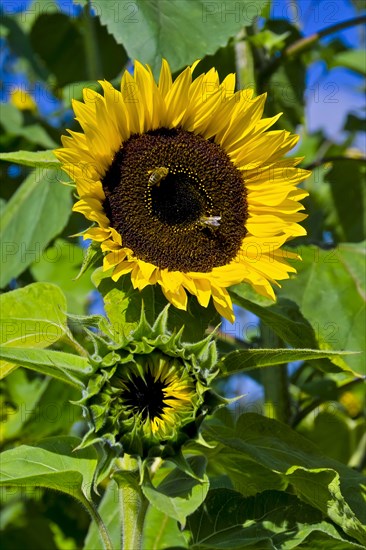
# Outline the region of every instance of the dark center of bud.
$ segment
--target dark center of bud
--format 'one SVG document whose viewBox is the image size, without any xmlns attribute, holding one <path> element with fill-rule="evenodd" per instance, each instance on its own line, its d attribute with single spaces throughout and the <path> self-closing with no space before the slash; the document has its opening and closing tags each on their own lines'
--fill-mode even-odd
<svg viewBox="0 0 366 550">
<path fill-rule="evenodd" d="M 133 414 L 141 414 L 142 420 L 152 419 L 162 414 L 164 408 L 169 407 L 163 402 L 165 385 L 160 379 L 155 380 L 151 373 L 147 372 L 144 377 L 136 375 L 131 375 L 129 379 L 125 384 L 126 389 L 124 389 L 122 396 L 124 404 L 132 410 Z"/>
</svg>

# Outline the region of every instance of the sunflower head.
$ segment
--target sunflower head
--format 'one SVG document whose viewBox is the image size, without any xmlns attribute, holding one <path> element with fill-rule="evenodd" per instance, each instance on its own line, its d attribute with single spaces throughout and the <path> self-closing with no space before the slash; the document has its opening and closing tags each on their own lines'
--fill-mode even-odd
<svg viewBox="0 0 366 550">
<path fill-rule="evenodd" d="M 216 360 L 216 348 L 212 336 L 193 344 L 182 343 L 179 334 L 168 334 L 166 326 L 167 310 L 163 310 L 152 328 L 143 315 L 137 328 L 128 335 L 123 344 L 116 344 L 102 338 L 104 351 L 93 358 L 95 368 L 80 403 L 89 422 L 90 429 L 83 439 L 82 447 L 99 442 L 114 449 L 115 454 L 124 453 L 144 459 L 159 456 L 174 456 L 185 442 L 196 437 L 202 420 L 220 404 L 224 404 L 225 400 L 217 396 L 210 388 L 210 383 L 217 373 L 214 367 Z"/>
<path fill-rule="evenodd" d="M 100 244 L 104 255 L 104 268 L 116 283 L 125 273 L 130 275 L 134 288 L 142 290 L 147 285 L 159 284 L 168 300 L 178 308 L 187 309 L 187 292 L 196 296 L 201 306 L 207 307 L 211 297 L 219 313 L 232 321 L 234 317 L 227 286 L 243 282 L 249 283 L 261 294 L 274 298 L 272 286 L 295 270 L 285 259 L 297 255 L 280 250 L 285 241 L 306 233 L 298 223 L 305 218 L 300 201 L 308 193 L 296 187 L 309 173 L 296 167 L 300 159 L 283 158 L 299 139 L 285 130 L 267 131 L 280 117 L 262 118 L 266 95 L 253 98 L 250 91 L 235 91 L 235 76 L 230 74 L 221 84 L 214 69 L 193 79 L 192 75 L 197 63 L 187 68 L 173 81 L 168 64 L 163 60 L 159 81 L 155 82 L 151 70 L 136 62 L 133 77 L 127 70 L 122 78 L 120 91 L 107 82 L 100 82 L 104 95 L 84 89 L 84 103 L 73 101 L 73 107 L 82 132 L 69 131 L 70 136 L 63 138 L 63 147 L 55 153 L 76 183 L 79 199 L 74 208 L 94 224 L 83 236 Z"/>
</svg>

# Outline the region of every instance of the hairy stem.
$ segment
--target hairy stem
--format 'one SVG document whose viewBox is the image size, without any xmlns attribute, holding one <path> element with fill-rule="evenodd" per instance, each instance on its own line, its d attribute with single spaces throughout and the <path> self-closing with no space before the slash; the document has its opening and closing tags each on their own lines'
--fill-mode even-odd
<svg viewBox="0 0 366 550">
<path fill-rule="evenodd" d="M 114 550 L 108 531 L 102 519 L 93 503 L 86 499 L 84 501 L 84 505 L 94 521 L 96 523 L 100 537 L 103 543 L 104 550 Z"/>
<path fill-rule="evenodd" d="M 256 83 L 254 73 L 254 66 L 253 57 L 250 45 L 246 38 L 246 29 L 244 28 L 237 37 L 235 43 L 236 70 L 238 77 L 238 88 L 242 90 L 246 88 L 255 88 Z"/>
<path fill-rule="evenodd" d="M 62 340 L 76 351 L 78 355 L 82 356 L 83 357 L 88 357 L 89 355 L 87 351 L 73 336 L 70 330 L 67 330 L 62 338 Z"/>
<path fill-rule="evenodd" d="M 264 387 L 265 397 L 265 403 L 266 415 L 284 423 L 288 423 L 290 415 L 290 399 L 288 387 L 287 364 L 266 368 L 261 370 L 261 379 Z M 277 348 L 282 347 L 280 338 L 267 326 L 261 323 L 261 328 L 262 344 L 264 348 Z"/>
<path fill-rule="evenodd" d="M 95 28 L 95 24 L 91 10 L 91 5 L 90 0 L 88 0 L 84 9 L 84 42 L 86 57 L 87 70 L 88 78 L 91 80 L 97 80 L 103 77 L 102 72 L 100 57 L 97 42 Z"/>
<path fill-rule="evenodd" d="M 141 489 L 138 482 L 139 478 L 137 467 L 137 461 L 126 454 L 123 460 L 124 474 L 118 478 L 120 490 L 120 507 L 122 530 L 122 550 L 141 550 L 142 546 L 143 528 L 146 514 L 148 506 L 148 502 Z"/>
</svg>

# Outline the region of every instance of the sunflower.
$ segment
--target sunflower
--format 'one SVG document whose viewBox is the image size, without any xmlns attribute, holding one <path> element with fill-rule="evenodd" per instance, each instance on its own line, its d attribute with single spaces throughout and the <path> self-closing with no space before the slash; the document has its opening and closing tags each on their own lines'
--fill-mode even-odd
<svg viewBox="0 0 366 550">
<path fill-rule="evenodd" d="M 306 233 L 298 223 L 305 218 L 300 200 L 308 194 L 296 185 L 310 173 L 296 167 L 301 158 L 282 158 L 298 142 L 298 137 L 284 130 L 267 131 L 280 117 L 262 118 L 266 94 L 256 97 L 248 90 L 235 92 L 235 75 L 229 74 L 221 84 L 215 68 L 193 79 L 192 74 L 198 62 L 187 68 L 173 81 L 168 63 L 163 60 L 158 84 L 149 69 L 136 62 L 133 77 L 127 70 L 123 75 L 119 92 L 106 81 L 100 81 L 105 96 L 84 88 L 84 103 L 74 100 L 73 108 L 83 132 L 68 131 L 70 135 L 62 138 L 63 148 L 56 151 L 56 155 L 69 175 L 75 180 L 79 199 L 73 208 L 95 224 L 84 233 L 84 238 L 99 242 L 104 253 L 103 269 L 116 281 L 123 275 L 130 274 L 134 288 L 140 289 L 158 283 L 166 297 L 176 308 L 187 309 L 187 292 L 196 296 L 201 306 L 207 307 L 211 297 L 218 312 L 230 321 L 234 320 L 231 300 L 226 288 L 246 281 L 260 294 L 276 299 L 272 286 L 296 271 L 285 259 L 298 256 L 280 249 L 288 240 Z"/>
<path fill-rule="evenodd" d="M 99 332 L 95 342 L 95 354 L 89 358 L 92 367 L 87 383 L 83 388 L 82 397 L 78 402 L 83 409 L 89 428 L 79 448 L 99 443 L 116 455 L 126 453 L 143 458 L 161 456 L 174 456 L 188 440 L 197 438 L 203 419 L 228 402 L 213 391 L 211 384 L 218 373 L 216 345 L 212 334 L 193 344 L 182 341 L 182 332 L 170 333 L 168 329 L 168 306 L 160 313 L 152 326 L 147 322 L 143 308 L 139 324 L 117 343 L 113 338 L 113 327 L 104 321 L 103 325 L 107 333 Z M 94 333 L 87 332 L 93 338 Z"/>
</svg>

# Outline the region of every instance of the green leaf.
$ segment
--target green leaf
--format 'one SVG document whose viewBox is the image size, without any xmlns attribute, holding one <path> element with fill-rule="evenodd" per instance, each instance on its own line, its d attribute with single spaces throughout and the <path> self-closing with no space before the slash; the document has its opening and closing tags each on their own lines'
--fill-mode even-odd
<svg viewBox="0 0 366 550">
<path fill-rule="evenodd" d="M 74 423 L 82 420 L 82 413 L 81 408 L 72 403 L 80 398 L 80 391 L 54 378 L 44 378 L 46 383 L 41 394 L 32 409 L 27 409 L 27 414 L 23 415 L 24 423 L 22 430 L 23 442 L 29 442 L 38 441 L 44 438 L 58 434 L 67 433 Z M 21 406 L 20 412 L 24 412 Z"/>
<path fill-rule="evenodd" d="M 279 121 L 280 126 L 288 130 L 295 130 L 298 125 L 304 123 L 304 100 L 305 86 L 306 66 L 301 57 L 294 60 L 290 59 L 283 59 L 281 63 L 271 75 L 266 75 L 264 70 L 264 74 L 259 73 L 259 92 L 268 92 L 268 98 L 265 109 L 268 116 L 273 116 L 281 112 L 283 113 Z M 299 30 L 293 25 L 283 19 L 276 20 L 270 19 L 266 24 L 266 28 L 271 32 L 276 34 L 285 40 L 286 47 L 302 37 Z"/>
<path fill-rule="evenodd" d="M 335 67 L 340 66 L 345 67 L 363 75 L 366 75 L 365 62 L 365 54 L 364 50 L 360 49 L 352 49 L 336 54 L 332 59 L 330 67 Z"/>
<path fill-rule="evenodd" d="M 36 446 L 23 445 L 3 452 L 1 461 L 0 486 L 7 487 L 44 487 L 68 494 L 84 503 L 90 499 L 92 484 L 97 461 L 96 451 L 91 447 L 82 450 L 74 451 L 80 442 L 79 438 L 71 437 L 52 437 L 44 440 Z"/>
<path fill-rule="evenodd" d="M 9 103 L 1 103 L 1 124 L 7 133 L 12 133 L 16 131 L 22 127 L 23 121 L 23 117 L 21 112 L 13 105 Z"/>
<path fill-rule="evenodd" d="M 347 117 L 346 122 L 344 125 L 344 130 L 345 130 L 354 134 L 354 133 L 359 132 L 363 132 L 365 128 L 366 122 L 366 118 L 361 118 L 351 112 L 352 113 L 348 113 Z M 358 161 L 363 161 L 363 159 L 359 158 Z M 351 160 L 355 160 L 354 158 Z"/>
<path fill-rule="evenodd" d="M 99 83 L 98 84 L 93 80 L 85 80 L 71 83 L 64 86 L 60 91 L 63 103 L 65 106 L 65 108 L 72 108 L 72 104 L 73 100 L 83 101 L 83 92 L 84 88 L 92 89 L 98 93 L 102 94 L 103 90 Z"/>
<path fill-rule="evenodd" d="M 116 342 L 123 341 L 127 334 L 138 327 L 142 306 L 149 324 L 153 325 L 158 315 L 168 303 L 158 285 L 150 285 L 138 292 L 132 287 L 130 274 L 120 279 L 118 284 L 119 288 L 115 288 L 115 284 L 110 280 L 110 276 L 101 282 L 98 289 L 104 297 L 104 304 L 106 313 L 112 325 Z M 207 308 L 201 308 L 195 297 L 189 295 L 187 311 L 170 308 L 168 319 L 168 327 L 170 331 L 178 331 L 184 326 L 182 337 L 185 341 L 194 342 L 203 338 L 209 325 L 215 326 L 220 322 L 220 318 L 211 302 Z"/>
<path fill-rule="evenodd" d="M 170 64 L 173 72 L 208 54 L 214 54 L 217 49 L 226 45 L 229 39 L 237 34 L 244 25 L 250 25 L 255 17 L 260 15 L 265 3 L 257 0 L 253 0 L 251 10 L 245 10 L 244 6 L 233 0 L 228 0 L 223 3 L 207 2 L 203 0 L 152 0 L 148 2 L 144 0 L 136 0 L 132 3 L 128 0 L 122 0 L 117 3 L 113 0 L 104 0 L 102 10 L 96 12 L 102 23 L 115 38 L 117 42 L 124 45 L 129 58 L 150 64 L 154 72 L 159 71 L 162 58 L 166 58 Z M 172 44 L 179 43 L 179 47 L 172 48 Z"/>
<path fill-rule="evenodd" d="M 66 14 L 60 13 L 43 13 L 35 21 L 31 29 L 30 38 L 32 46 L 35 52 L 44 63 L 48 70 L 56 76 L 60 87 L 71 82 L 86 79 L 86 68 L 84 46 L 82 36 L 77 27 L 76 21 L 69 18 Z"/>
<path fill-rule="evenodd" d="M 311 326 L 301 313 L 297 304 L 293 301 L 287 299 L 279 298 L 276 304 L 271 301 L 266 301 L 263 306 L 247 298 L 248 290 L 248 285 L 244 283 L 231 287 L 229 291 L 234 303 L 256 315 L 278 335 L 285 342 L 294 347 L 305 347 L 314 348 L 317 344 L 314 332 Z"/>
<path fill-rule="evenodd" d="M 362 417 L 352 420 L 343 413 L 334 401 L 333 396 L 333 402 L 326 404 L 323 409 L 317 415 L 315 412 L 308 417 L 306 421 L 301 424 L 298 429 L 300 433 L 316 444 L 323 453 L 333 458 L 346 464 L 349 463 L 354 453 L 357 453 L 358 446 L 362 447 L 362 438 L 366 430 L 366 422 Z M 358 403 L 356 396 L 352 395 L 354 399 L 354 404 L 356 408 Z M 360 400 L 358 408 L 362 409 L 362 404 Z"/>
<path fill-rule="evenodd" d="M 177 548 L 181 549 L 188 548 L 188 544 L 184 535 L 180 529 L 176 520 L 161 512 L 155 507 L 150 505 L 147 512 L 144 525 L 143 540 L 142 548 L 146 550 L 160 550 L 173 548 Z"/>
<path fill-rule="evenodd" d="M 27 151 L 20 151 L 5 153 L 0 153 L 0 159 L 5 161 L 33 167 L 56 168 L 60 167 L 60 163 L 53 153 L 53 150 L 46 150 L 44 151 L 39 151 L 35 152 Z"/>
<path fill-rule="evenodd" d="M 309 533 L 310 529 L 305 527 L 304 532 L 308 534 L 301 546 L 301 550 L 361 550 L 363 546 L 349 540 L 342 538 L 335 528 L 331 525 L 322 522 L 318 528 Z"/>
<path fill-rule="evenodd" d="M 194 296 L 188 295 L 188 302 L 187 311 L 180 310 L 172 306 L 169 311 L 168 322 L 168 328 L 172 331 L 178 332 L 184 325 L 184 329 L 182 335 L 182 339 L 188 342 L 195 342 L 207 336 L 207 327 L 213 327 L 218 326 L 221 320 L 211 300 L 207 307 L 208 308 L 202 308 Z M 160 309 L 162 310 L 167 302 L 160 289 L 157 292 L 161 299 L 156 301 L 161 304 Z"/>
<path fill-rule="evenodd" d="M 247 413 L 240 416 L 236 426 L 232 428 L 213 419 L 203 434 L 206 440 L 210 437 L 226 447 L 273 471 L 281 474 L 286 483 L 292 486 L 295 493 L 298 497 L 318 509 L 343 529 L 345 533 L 355 538 L 361 543 L 366 542 L 366 513 L 365 476 L 332 459 L 325 456 L 309 441 L 284 424 L 253 413 Z"/>
<path fill-rule="evenodd" d="M 4 200 L 6 199 L 0 198 L 0 216 L 2 216 L 5 209 L 6 203 L 8 201 Z"/>
<path fill-rule="evenodd" d="M 50 379 L 36 377 L 32 380 L 29 380 L 27 373 L 24 369 L 19 369 L 11 373 L 3 384 L 3 398 L 9 407 L 4 407 L 4 411 L 2 417 L 2 441 L 5 443 L 19 437 L 22 443 L 32 441 L 31 439 L 27 441 L 28 433 L 23 431 L 23 427 L 28 418 L 28 413 L 30 414 L 37 409 L 37 405 L 42 396 L 47 389 Z"/>
<path fill-rule="evenodd" d="M 364 4 L 363 0 L 352 0 L 352 4 L 355 6 L 356 10 L 361 11 L 365 10 L 364 9 Z"/>
<path fill-rule="evenodd" d="M 93 370 L 87 358 L 59 351 L 51 350 L 42 350 L 30 348 L 20 348 L 0 346 L 0 358 L 38 372 L 58 379 L 75 386 L 83 387 L 83 382 L 87 382 L 88 377 Z"/>
<path fill-rule="evenodd" d="M 70 18 L 65 13 L 42 13 L 36 20 L 31 30 L 30 38 L 34 51 L 44 63 L 47 68 L 56 78 L 58 86 L 62 87 L 66 84 L 87 80 L 89 76 L 86 56 L 84 35 L 89 31 L 84 27 L 88 24 L 83 17 Z M 123 47 L 117 43 L 105 27 L 104 28 L 96 17 L 93 21 L 94 31 L 93 39 L 96 43 L 96 48 L 99 58 L 98 72 L 94 77 L 111 79 L 117 76 L 127 62 L 127 57 Z M 109 8 L 103 4 L 103 12 Z"/>
<path fill-rule="evenodd" d="M 305 349 L 288 349 L 259 349 L 237 350 L 230 353 L 224 357 L 218 365 L 222 376 L 230 375 L 234 373 L 246 371 L 257 368 L 261 368 L 295 361 L 328 358 L 332 358 L 336 356 L 350 355 L 355 352 L 349 351 L 332 351 Z M 345 366 L 344 370 L 354 375 L 353 371 Z"/>
<path fill-rule="evenodd" d="M 281 34 L 277 34 L 266 28 L 265 30 L 258 32 L 252 36 L 248 36 L 248 40 L 256 46 L 259 47 L 263 47 L 271 54 L 272 54 L 279 50 L 283 49 L 285 43 L 285 39 L 290 35 L 289 31 L 285 31 L 285 32 Z"/>
<path fill-rule="evenodd" d="M 8 31 L 6 38 L 10 48 L 15 55 L 23 60 L 25 60 L 36 78 L 34 80 L 38 79 L 45 80 L 47 79 L 47 72 L 33 52 L 32 49 L 28 34 L 25 32 L 15 19 L 14 16 L 8 16 L 3 12 L 1 16 L 1 25 L 5 27 Z M 31 16 L 28 11 L 27 17 L 22 18 L 29 20 Z"/>
<path fill-rule="evenodd" d="M 136 329 L 139 323 L 142 305 L 142 296 L 147 297 L 147 302 L 153 308 L 154 300 L 152 295 L 152 287 L 144 289 L 143 293 L 137 292 L 133 290 L 129 279 L 123 277 L 120 289 L 114 288 L 104 295 L 104 307 L 108 318 L 111 324 L 114 336 L 116 342 L 123 342 L 127 334 L 131 331 Z"/>
<path fill-rule="evenodd" d="M 364 336 L 366 332 L 365 297 L 366 293 L 364 273 L 365 257 L 365 249 L 363 243 L 357 244 L 344 243 L 335 248 L 328 250 L 323 250 L 313 246 L 305 246 L 298 250 L 302 257 L 303 262 L 296 262 L 298 273 L 296 277 L 285 282 L 279 291 L 279 295 L 291 299 L 297 303 L 303 316 L 309 321 L 313 329 L 320 348 L 324 350 L 340 350 L 347 349 L 364 352 L 360 355 L 349 355 L 346 360 L 341 356 L 332 358 L 332 362 L 342 368 L 349 367 L 357 373 L 366 374 L 365 365 L 365 340 Z"/>
<path fill-rule="evenodd" d="M 0 287 L 5 287 L 11 280 L 19 275 L 32 263 L 40 260 L 45 247 L 65 226 L 71 213 L 71 203 L 70 190 L 58 182 L 57 177 L 58 172 L 44 169 L 40 171 L 38 169 L 30 174 L 8 202 L 4 210 L 0 235 L 2 248 Z"/>
<path fill-rule="evenodd" d="M 50 346 L 68 333 L 66 317 L 66 298 L 57 286 L 47 283 L 33 283 L 26 287 L 5 293 L 0 296 L 0 308 L 2 317 L 0 321 L 0 344 L 6 346 L 44 348 Z M 0 361 L 0 380 L 16 367 L 12 363 Z"/>
<path fill-rule="evenodd" d="M 297 126 L 304 123 L 304 105 L 305 79 L 306 69 L 304 64 L 299 60 L 288 60 L 282 64 L 270 79 L 268 85 L 262 90 L 268 93 L 268 99 L 266 110 L 268 116 L 274 116 L 280 112 L 284 113 L 279 120 L 280 127 L 295 131 Z"/>
<path fill-rule="evenodd" d="M 75 278 L 77 280 L 90 268 L 99 260 L 101 260 L 103 256 L 100 245 L 101 244 L 94 241 L 92 241 L 82 258 L 80 269 Z"/>
<path fill-rule="evenodd" d="M 119 497 L 119 490 L 117 484 L 112 480 L 108 485 L 98 507 L 98 511 L 108 531 L 114 548 L 119 548 L 121 541 L 121 523 Z M 91 522 L 89 529 L 84 542 L 83 550 L 104 550 L 103 546 L 100 541 L 100 537 L 97 526 L 95 522 Z"/>
<path fill-rule="evenodd" d="M 338 472 L 328 469 L 312 469 L 310 472 L 307 468 L 294 466 L 288 470 L 287 474 L 289 481 L 296 487 L 296 491 L 300 498 L 311 504 L 329 516 L 331 520 L 340 526 L 348 535 L 353 537 L 362 544 L 366 545 L 366 524 L 361 524 L 361 510 L 359 510 L 359 514 L 355 514 L 345 498 L 343 497 L 340 477 Z M 360 490 L 360 493 L 363 489 L 363 505 L 365 508 L 366 500 L 365 485 Z"/>
<path fill-rule="evenodd" d="M 81 278 L 77 278 L 77 276 L 84 258 L 82 248 L 69 241 L 61 239 L 57 239 L 52 246 L 48 247 L 38 262 L 31 265 L 30 270 L 34 278 L 39 281 L 50 281 L 60 286 L 66 297 L 68 306 L 68 313 L 77 314 L 85 314 L 91 292 L 94 288 L 90 278 L 90 272 L 84 274 Z"/>
<path fill-rule="evenodd" d="M 51 149 L 57 147 L 58 144 L 52 139 L 44 128 L 39 124 L 29 124 L 19 129 L 15 132 L 13 131 L 9 133 L 24 138 L 28 141 L 42 147 L 46 149 Z"/>
<path fill-rule="evenodd" d="M 31 143 L 38 145 L 46 149 L 50 149 L 56 147 L 57 145 L 42 126 L 39 124 L 30 124 L 26 126 L 23 125 L 24 121 L 23 115 L 15 106 L 10 103 L 1 103 L 1 124 L 5 130 L 6 134 L 13 136 L 22 137 Z"/>
<path fill-rule="evenodd" d="M 216 489 L 210 491 L 204 505 L 188 518 L 188 525 L 192 532 L 191 549 L 241 549 L 245 548 L 262 550 L 280 548 L 284 550 L 288 550 L 300 547 L 310 534 L 315 534 L 319 532 L 334 543 L 340 542 L 345 550 L 349 548 L 363 548 L 357 544 L 347 542 L 332 524 L 322 520 L 321 514 L 312 507 L 301 502 L 296 496 L 276 491 L 267 491 L 249 498 L 244 498 L 237 492 L 226 489 Z"/>
<path fill-rule="evenodd" d="M 2 437 L 4 441 L 16 439 L 23 443 L 32 443 L 45 437 L 64 432 L 81 417 L 81 408 L 70 403 L 70 399 L 76 401 L 80 396 L 72 387 L 52 378 L 28 377 L 27 371 L 23 369 L 18 369 L 7 377 L 5 388 L 7 402 L 15 409 L 3 419 L 3 430 Z"/>
<path fill-rule="evenodd" d="M 252 460 L 243 454 L 225 446 L 221 446 L 212 450 L 206 450 L 210 472 L 210 486 L 217 488 L 221 485 L 215 485 L 215 478 L 211 480 L 212 473 L 218 476 L 225 474 L 230 480 L 226 488 L 232 488 L 246 497 L 253 496 L 266 490 L 285 490 L 287 486 L 287 482 L 280 473 L 272 470 Z M 218 483 L 218 478 L 216 478 L 216 483 Z"/>
<path fill-rule="evenodd" d="M 197 476 L 205 480 L 201 483 L 181 470 L 176 468 L 164 478 L 162 482 L 156 487 L 148 482 L 142 485 L 142 491 L 151 504 L 161 512 L 167 516 L 175 519 L 184 525 L 187 516 L 195 511 L 199 507 L 206 497 L 209 487 L 208 477 L 204 474 L 206 462 L 205 458 L 201 456 L 188 458 L 188 463 Z"/>
<path fill-rule="evenodd" d="M 362 161 L 354 159 L 355 160 L 338 161 L 334 162 L 331 168 L 326 174 L 324 179 L 329 185 L 329 196 L 325 206 L 327 214 L 326 223 L 327 227 L 333 231 L 339 240 L 343 241 L 356 242 L 363 241 L 366 237 L 366 190 L 364 185 L 366 173 L 366 166 Z M 344 183 L 347 182 L 347 193 L 344 192 Z"/>
</svg>

